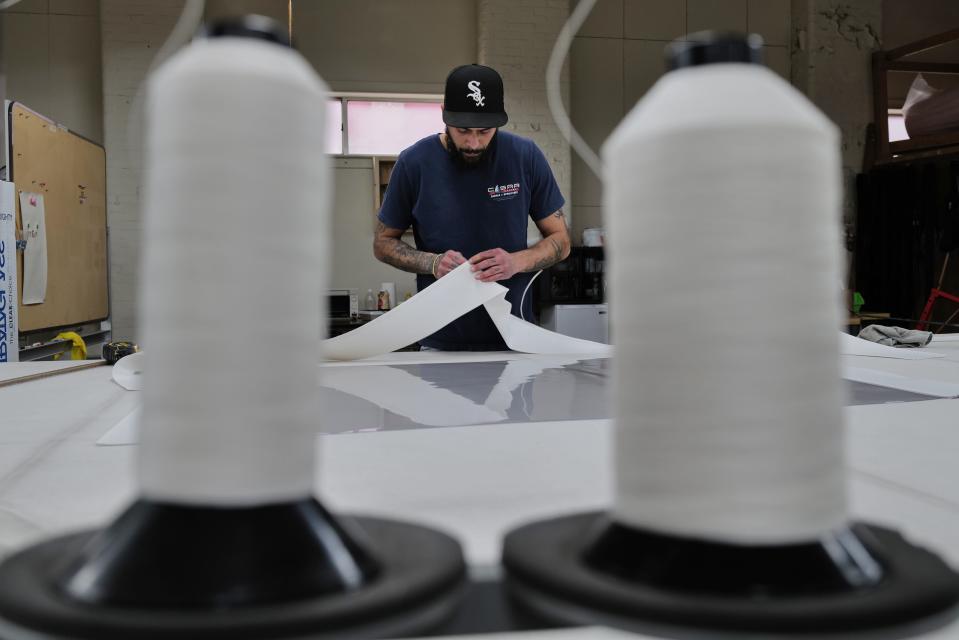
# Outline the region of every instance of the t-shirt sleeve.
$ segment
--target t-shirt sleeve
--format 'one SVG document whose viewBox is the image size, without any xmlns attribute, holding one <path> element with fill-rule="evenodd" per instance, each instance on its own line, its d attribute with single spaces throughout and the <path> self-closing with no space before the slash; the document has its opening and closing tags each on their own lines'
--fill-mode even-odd
<svg viewBox="0 0 959 640">
<path fill-rule="evenodd" d="M 531 190 L 530 217 L 536 222 L 564 207 L 565 201 L 549 165 L 541 150 L 534 143 L 531 147 Z"/>
<path fill-rule="evenodd" d="M 378 216 L 379 221 L 390 228 L 406 230 L 412 225 L 413 219 L 412 210 L 415 203 L 414 191 L 408 174 L 407 163 L 402 153 L 393 168 Z"/>
</svg>

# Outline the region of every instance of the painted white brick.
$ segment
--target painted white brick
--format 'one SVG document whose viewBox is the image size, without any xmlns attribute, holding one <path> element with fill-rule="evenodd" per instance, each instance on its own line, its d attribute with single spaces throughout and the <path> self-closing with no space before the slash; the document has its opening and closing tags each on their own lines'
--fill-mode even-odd
<svg viewBox="0 0 959 640">
<path fill-rule="evenodd" d="M 154 56 L 165 41 L 183 8 L 184 0 L 101 0 L 100 22 L 103 57 L 104 131 L 107 160 L 107 208 L 110 242 L 111 313 L 114 337 L 137 339 L 137 299 L 140 250 L 140 218 L 141 140 L 128 140 L 128 124 L 137 91 Z"/>
<path fill-rule="evenodd" d="M 570 170 L 571 166 L 570 151 L 549 111 L 546 96 L 545 75 L 549 57 L 556 38 L 569 15 L 569 0 L 477 0 L 478 28 L 478 59 L 480 63 L 493 67 L 503 76 L 506 89 L 506 108 L 511 120 L 505 129 L 533 140 L 546 155 L 567 203 L 572 203 Z M 564 101 L 568 104 L 569 80 L 568 70 L 565 66 L 561 78 Z M 565 208 L 568 220 L 572 207 L 568 204 Z"/>
</svg>

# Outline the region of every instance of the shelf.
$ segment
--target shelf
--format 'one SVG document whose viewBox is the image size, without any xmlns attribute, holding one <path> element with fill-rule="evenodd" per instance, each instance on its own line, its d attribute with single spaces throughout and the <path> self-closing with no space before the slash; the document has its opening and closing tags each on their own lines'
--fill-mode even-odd
<svg viewBox="0 0 959 640">
<path fill-rule="evenodd" d="M 603 247 L 572 247 L 569 257 L 545 270 L 539 278 L 538 297 L 537 301 L 540 308 L 555 304 L 599 304 L 605 302 L 605 283 L 604 279 L 605 261 Z"/>
<path fill-rule="evenodd" d="M 379 212 L 385 195 L 389 180 L 396 163 L 397 156 L 372 156 L 373 167 L 374 211 L 374 216 Z"/>
<path fill-rule="evenodd" d="M 373 219 L 374 228 L 376 227 L 377 217 L 379 211 L 385 198 L 386 190 L 397 160 L 397 156 L 372 156 L 373 172 L 373 198 L 374 202 Z M 412 237 L 412 230 L 411 228 L 404 231 L 404 237 L 408 242 Z"/>
</svg>

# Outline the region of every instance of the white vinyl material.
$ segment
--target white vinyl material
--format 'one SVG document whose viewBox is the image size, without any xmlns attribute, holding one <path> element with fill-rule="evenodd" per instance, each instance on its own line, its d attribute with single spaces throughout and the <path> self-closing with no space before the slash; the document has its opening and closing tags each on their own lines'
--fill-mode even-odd
<svg viewBox="0 0 959 640">
<path fill-rule="evenodd" d="M 324 341 L 322 347 L 323 356 L 331 360 L 353 360 L 382 355 L 408 346 L 430 335 L 466 313 L 481 305 L 485 308 L 508 347 L 513 351 L 537 354 L 587 354 L 603 357 L 611 354 L 611 347 L 605 344 L 573 338 L 549 331 L 512 315 L 510 302 L 505 300 L 506 288 L 496 283 L 486 283 L 478 281 L 471 271 L 469 263 L 464 263 L 407 301 L 371 322 L 345 334 Z"/>
<path fill-rule="evenodd" d="M 140 391 L 143 387 L 143 375 L 146 364 L 146 357 L 145 352 L 138 352 L 129 355 L 122 358 L 113 365 L 112 374 L 113 380 L 120 386 L 129 391 Z"/>
<path fill-rule="evenodd" d="M 840 332 L 840 349 L 842 355 L 868 356 L 872 357 L 911 360 L 918 360 L 944 357 L 942 353 L 921 347 L 915 348 L 900 348 L 883 345 L 846 334 Z"/>
<path fill-rule="evenodd" d="M 312 484 L 326 505 L 336 512 L 370 513 L 433 525 L 459 538 L 472 567 L 490 567 L 498 564 L 502 535 L 522 523 L 581 510 L 609 508 L 614 498 L 610 451 L 613 440 L 611 420 L 523 423 L 321 436 L 315 446 L 321 461 Z M 106 366 L 0 388 L 0 554 L 79 528 L 105 525 L 136 493 L 134 447 L 95 447 L 95 439 L 135 409 L 139 396 L 115 385 Z M 959 570 L 959 469 L 952 452 L 959 450 L 959 429 L 954 428 L 959 399 L 852 407 L 844 409 L 849 426 L 850 516 L 900 529 L 913 543 L 929 547 Z M 927 640 L 953 640 L 959 636 L 959 626 L 917 637 Z M 394 365 L 417 361 L 424 354 L 404 353 L 389 358 Z M 933 367 L 948 364 L 942 360 L 913 362 Z M 554 640 L 549 634 L 532 634 L 528 640 Z M 877 358 L 855 358 L 861 367 L 872 364 Z M 555 640 L 592 636 L 566 633 Z M 462 355 L 458 366 L 469 372 L 470 365 Z M 959 375 L 959 363 L 949 363 Z M 531 355 L 516 360 L 536 360 Z"/>
</svg>

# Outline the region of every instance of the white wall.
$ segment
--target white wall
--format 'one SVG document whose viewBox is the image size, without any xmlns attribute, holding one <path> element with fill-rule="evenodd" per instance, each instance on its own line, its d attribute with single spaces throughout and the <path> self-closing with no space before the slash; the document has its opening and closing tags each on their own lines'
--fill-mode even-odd
<svg viewBox="0 0 959 640">
<path fill-rule="evenodd" d="M 18 101 L 74 131 L 98 143 L 103 142 L 99 17 L 98 0 L 24 0 L 4 12 L 0 25 L 0 56 L 3 66 L 0 75 L 5 75 L 5 91 L 0 86 L 0 97 Z"/>
<path fill-rule="evenodd" d="M 368 0 L 293 0 L 293 34 L 295 46 L 313 65 L 334 91 L 402 92 L 413 93 L 442 93 L 446 76 L 454 66 L 476 62 L 476 0 L 406 0 L 398 1 Z"/>
<path fill-rule="evenodd" d="M 138 137 L 129 138 L 129 133 L 143 130 L 140 116 L 132 111 L 137 93 L 154 56 L 166 40 L 183 9 L 184 0 L 100 0 L 100 38 L 102 42 L 102 67 L 103 123 L 107 160 L 107 178 L 110 272 L 111 317 L 114 337 L 135 339 L 137 335 L 137 304 L 141 239 L 140 210 L 142 140 Z M 282 0 L 208 0 L 205 18 L 251 12 L 269 15 L 281 21 L 285 19 L 287 2 Z"/>
<path fill-rule="evenodd" d="M 377 260 L 372 255 L 373 233 L 375 222 L 372 181 L 372 162 L 370 158 L 351 157 L 334 159 L 333 170 L 335 195 L 331 218 L 332 245 L 330 288 L 356 288 L 360 298 L 360 307 L 363 308 L 365 295 L 368 289 L 373 289 L 374 297 L 382 282 L 394 282 L 398 299 L 402 301 L 407 293 L 416 293 L 415 275 L 398 270 Z"/>
<path fill-rule="evenodd" d="M 141 139 L 135 134 L 131 140 L 127 133 L 139 131 L 143 124 L 132 110 L 138 89 L 154 56 L 165 41 L 182 10 L 184 0 L 101 0 L 101 24 L 104 112 L 104 133 L 107 161 L 107 181 L 110 266 L 110 294 L 113 335 L 119 339 L 137 339 L 137 304 L 140 245 Z"/>
<path fill-rule="evenodd" d="M 545 154 L 560 188 L 567 200 L 564 210 L 568 220 L 571 216 L 571 192 L 570 149 L 549 111 L 545 83 L 546 69 L 554 43 L 569 14 L 569 0 L 478 0 L 478 42 L 479 62 L 497 69 L 504 78 L 506 108 L 510 120 L 505 129 L 534 141 Z M 561 75 L 561 93 L 568 104 L 569 85 L 568 64 Z M 540 236 L 534 225 L 530 224 L 530 238 L 538 240 Z"/>
</svg>

